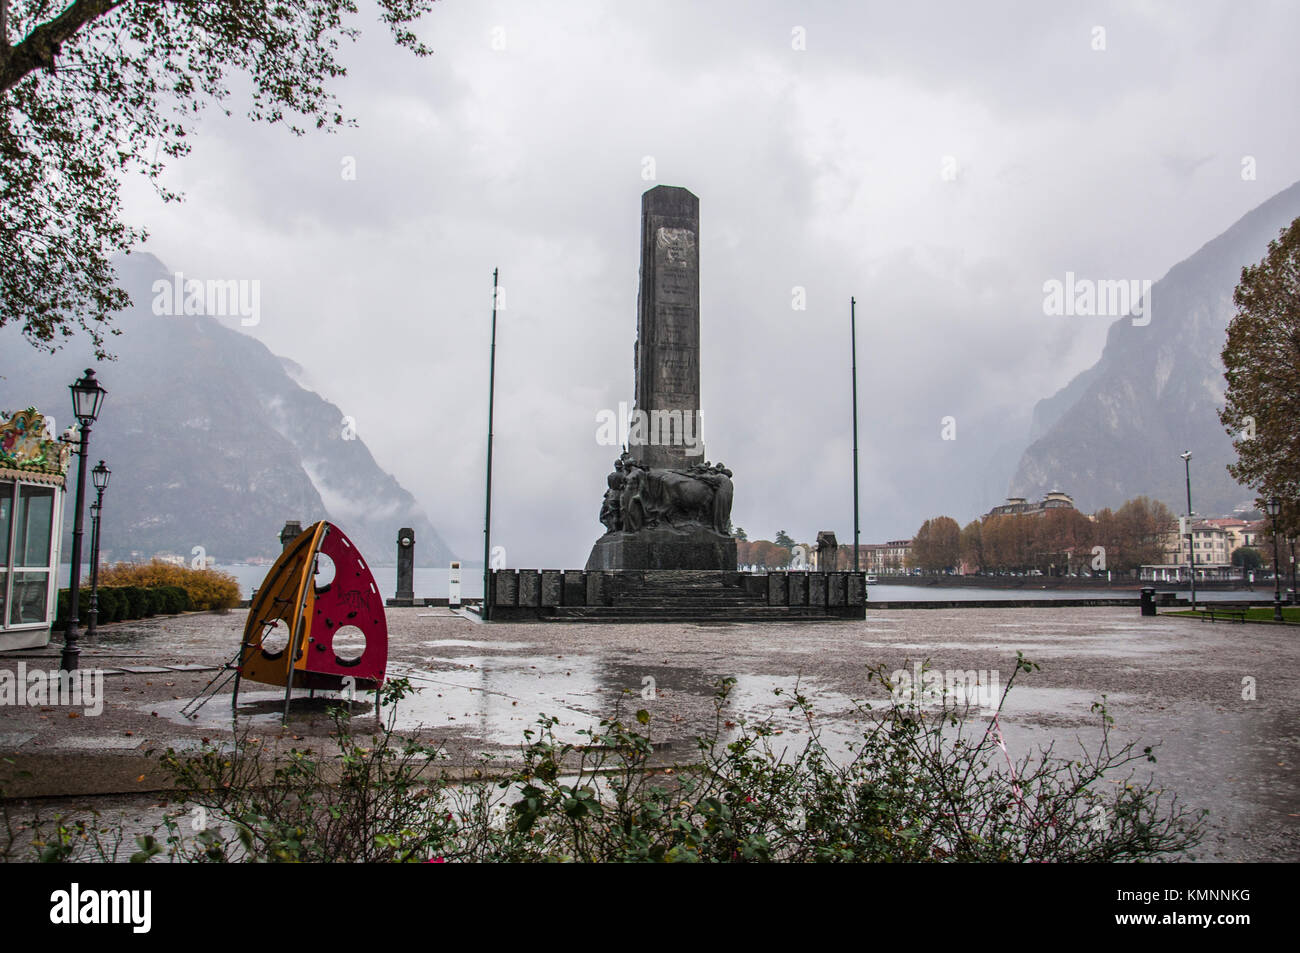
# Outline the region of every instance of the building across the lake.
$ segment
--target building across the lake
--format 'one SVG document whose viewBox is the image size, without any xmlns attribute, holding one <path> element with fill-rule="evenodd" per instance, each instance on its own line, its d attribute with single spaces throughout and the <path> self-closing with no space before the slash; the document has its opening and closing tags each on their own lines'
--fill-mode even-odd
<svg viewBox="0 0 1300 953">
<path fill-rule="evenodd" d="M 885 543 L 863 544 L 859 546 L 860 565 L 865 572 L 873 574 L 895 574 L 907 571 L 910 567 L 911 539 L 889 541 Z"/>
<path fill-rule="evenodd" d="M 1075 510 L 1075 505 L 1071 496 L 1059 490 L 1051 490 L 1041 501 L 1033 502 L 1023 497 L 1008 497 L 1006 503 L 993 507 L 982 519 L 1000 515 L 1040 515 L 1051 509 L 1067 508 Z"/>
<path fill-rule="evenodd" d="M 1195 521 L 1191 527 L 1192 545 L 1190 561 L 1187 535 L 1179 532 L 1179 523 L 1171 524 L 1161 536 L 1162 563 L 1141 566 L 1140 575 L 1142 579 L 1161 582 L 1175 582 L 1189 579 L 1194 565 L 1197 580 L 1223 580 L 1240 578 L 1241 570 L 1231 565 L 1231 555 L 1235 548 L 1231 528 L 1221 525 L 1227 523 L 1245 523 L 1241 521 L 1212 519 Z"/>
<path fill-rule="evenodd" d="M 1202 522 L 1222 529 L 1227 535 L 1227 546 L 1229 557 L 1237 549 L 1243 547 L 1257 548 L 1264 533 L 1264 521 L 1253 522 L 1234 517 L 1206 519 Z"/>
</svg>

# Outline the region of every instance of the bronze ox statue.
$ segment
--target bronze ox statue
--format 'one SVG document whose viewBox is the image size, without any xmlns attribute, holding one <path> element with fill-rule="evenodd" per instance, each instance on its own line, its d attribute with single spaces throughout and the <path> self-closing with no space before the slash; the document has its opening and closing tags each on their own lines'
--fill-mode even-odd
<svg viewBox="0 0 1300 953">
<path fill-rule="evenodd" d="M 607 487 L 599 518 L 609 531 L 637 532 L 646 527 L 701 525 L 725 536 L 730 536 L 730 514 L 734 492 L 731 471 L 721 463 L 697 465 L 685 470 L 646 468 L 624 453 L 607 479 Z"/>
</svg>

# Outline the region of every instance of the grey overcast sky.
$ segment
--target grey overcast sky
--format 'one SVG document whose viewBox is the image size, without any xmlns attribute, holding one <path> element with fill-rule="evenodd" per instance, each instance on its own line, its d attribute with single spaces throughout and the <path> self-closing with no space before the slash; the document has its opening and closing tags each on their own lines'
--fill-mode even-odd
<svg viewBox="0 0 1300 953">
<path fill-rule="evenodd" d="M 188 158 L 173 165 L 167 182 L 188 194 L 184 204 L 164 207 L 140 181 L 128 185 L 126 217 L 152 231 L 147 249 L 187 277 L 260 279 L 262 322 L 247 331 L 307 369 L 310 385 L 349 415 L 378 460 L 415 494 L 452 547 L 470 559 L 480 551 L 491 274 L 499 265 L 506 299 L 499 323 L 494 534 L 513 566 L 577 567 L 602 529 L 595 518 L 615 449 L 596 444 L 596 413 L 632 399 L 640 193 L 655 184 L 683 185 L 701 198 L 702 397 L 708 455 L 736 471 L 734 521 L 757 539 L 785 529 L 802 541 L 829 527 L 846 541 L 852 531 L 848 299 L 858 297 L 863 542 L 911 535 L 925 517 L 947 513 L 964 522 L 998 502 L 1024 443 L 1031 408 L 1097 359 L 1111 318 L 1044 315 L 1043 282 L 1065 275 L 1153 280 L 1300 175 L 1296 91 L 1300 89 L 1300 4 L 1276 2 L 1005 3 L 549 2 L 442 0 L 419 31 L 436 53 L 423 61 L 395 48 L 362 0 L 364 38 L 344 55 L 351 72 L 337 91 L 359 129 L 301 137 L 209 112 Z M 941 417 L 956 418 L 957 440 L 941 441 Z M 807 310 L 792 309 L 794 287 L 806 288 Z M 1243 157 L 1253 157 L 1257 177 L 1243 179 Z"/>
</svg>

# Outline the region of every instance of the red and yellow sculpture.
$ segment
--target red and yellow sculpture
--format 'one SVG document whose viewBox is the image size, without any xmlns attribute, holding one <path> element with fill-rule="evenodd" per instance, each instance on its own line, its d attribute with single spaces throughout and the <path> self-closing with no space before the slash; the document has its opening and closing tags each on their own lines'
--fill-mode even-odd
<svg viewBox="0 0 1300 953">
<path fill-rule="evenodd" d="M 309 527 L 284 549 L 253 599 L 237 663 L 232 706 L 237 704 L 240 679 L 285 687 L 285 717 L 294 688 L 334 690 L 379 691 L 384 682 L 388 652 L 386 619 L 382 598 L 366 563 L 347 536 L 331 523 L 322 520 Z M 364 648 L 359 653 L 335 645 L 342 631 L 355 629 L 364 637 Z M 334 565 L 333 579 L 317 582 L 326 566 L 325 556 Z"/>
</svg>

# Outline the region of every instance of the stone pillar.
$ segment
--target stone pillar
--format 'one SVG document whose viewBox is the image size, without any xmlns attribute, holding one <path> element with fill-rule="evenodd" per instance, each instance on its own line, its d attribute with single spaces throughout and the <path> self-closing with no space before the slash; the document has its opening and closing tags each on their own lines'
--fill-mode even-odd
<svg viewBox="0 0 1300 953">
<path fill-rule="evenodd" d="M 680 187 L 656 186 L 642 195 L 641 260 L 635 369 L 635 400 L 637 413 L 629 433 L 630 452 L 638 463 L 653 468 L 682 469 L 704 461 L 703 447 L 700 441 L 699 258 L 699 199 L 689 191 Z M 646 432 L 637 435 L 638 422 L 644 423 Z"/>
<path fill-rule="evenodd" d="M 838 541 L 833 531 L 819 531 L 816 538 L 817 548 L 817 569 L 823 572 L 835 572 L 838 568 Z"/>
<path fill-rule="evenodd" d="M 585 567 L 588 571 L 697 570 L 736 571 L 736 543 L 729 533 L 733 493 L 732 472 L 720 462 L 705 469 L 700 410 L 699 199 L 683 187 L 655 186 L 642 194 L 640 279 L 634 356 L 635 408 L 626 436 L 629 459 L 620 458 L 606 479 L 607 491 L 599 513 L 607 531 L 594 545 Z"/>
<path fill-rule="evenodd" d="M 284 526 L 280 534 L 280 540 L 282 544 L 282 551 L 288 548 L 289 544 L 303 532 L 302 526 L 300 521 L 287 521 Z"/>
<path fill-rule="evenodd" d="M 414 605 L 413 571 L 414 567 L 415 535 L 413 528 L 400 528 L 397 537 L 397 581 L 395 597 L 396 602 L 408 605 Z"/>
</svg>

